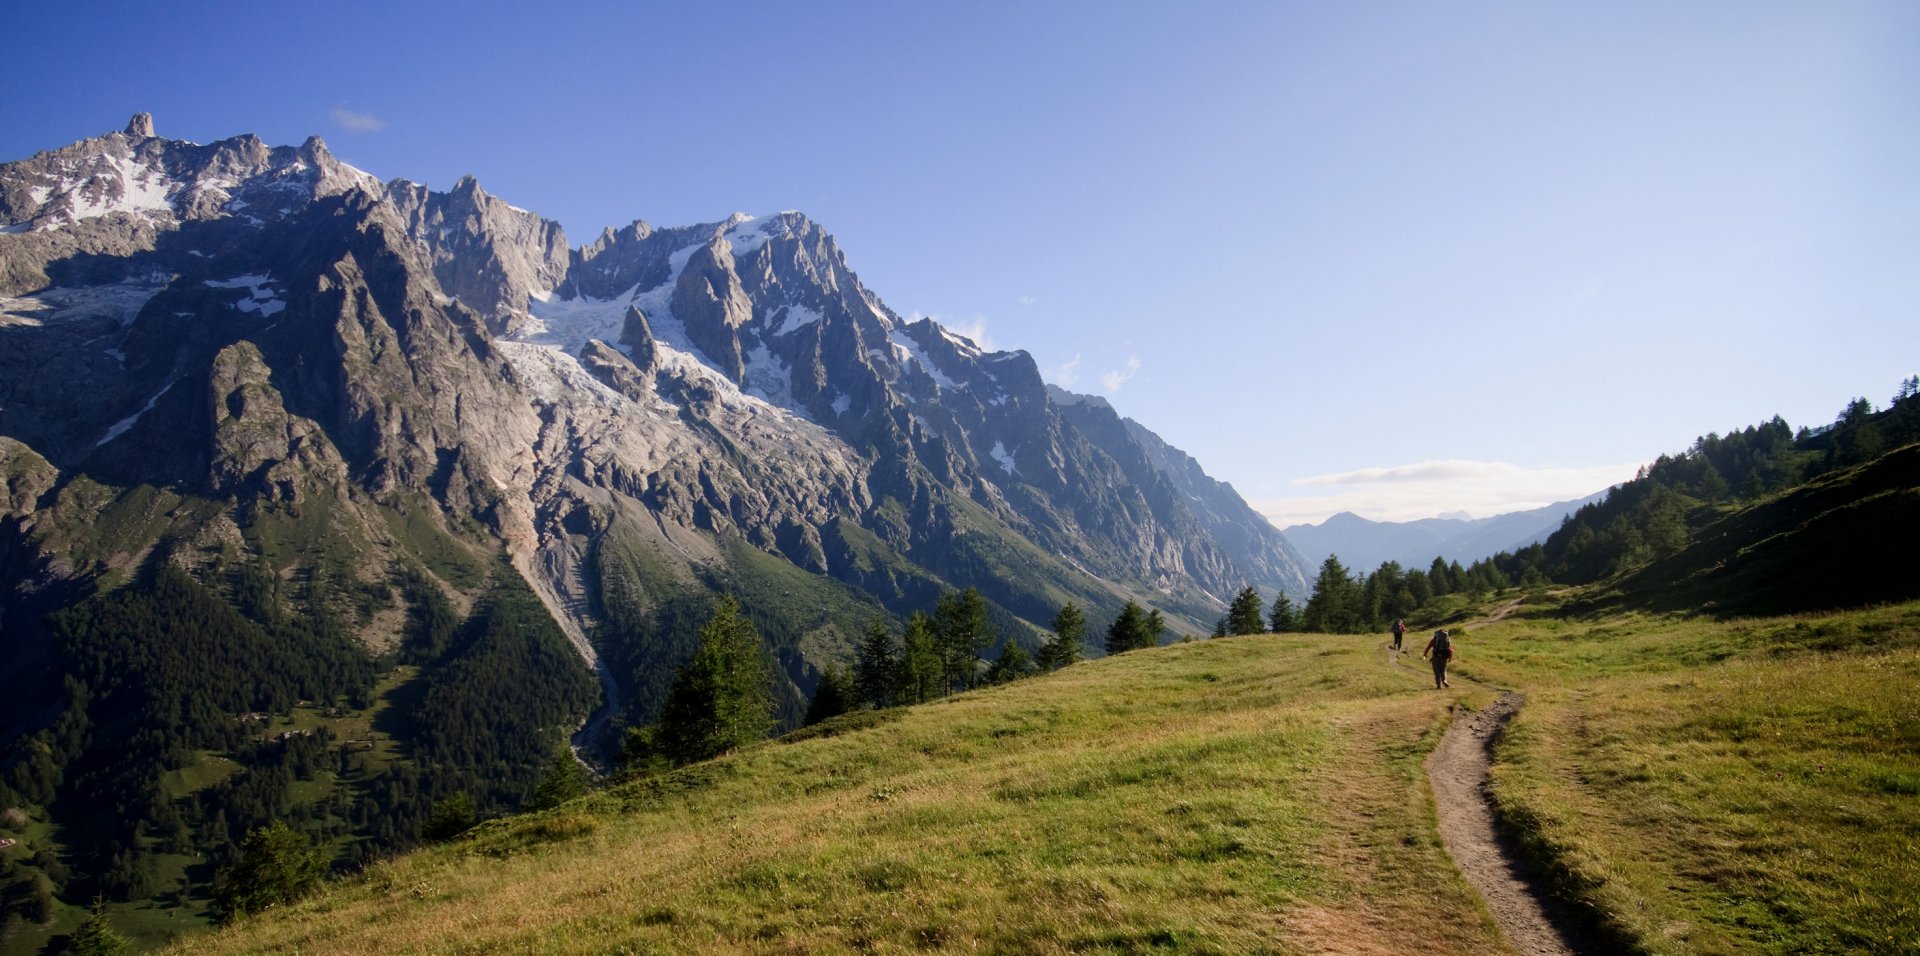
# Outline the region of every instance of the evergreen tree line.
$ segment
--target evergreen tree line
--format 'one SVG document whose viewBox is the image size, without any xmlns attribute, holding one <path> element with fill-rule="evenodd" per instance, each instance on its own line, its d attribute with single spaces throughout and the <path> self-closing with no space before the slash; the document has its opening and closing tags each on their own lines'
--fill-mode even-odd
<svg viewBox="0 0 1920 956">
<path fill-rule="evenodd" d="M 537 798 L 557 745 L 592 705 L 598 687 L 525 585 L 509 574 L 464 622 L 437 589 L 415 575 L 397 580 L 413 600 L 411 621 L 397 654 L 376 659 L 317 600 L 310 614 L 292 613 L 278 576 L 252 562 L 217 570 L 207 579 L 228 586 L 223 598 L 158 553 L 132 582 L 51 615 L 46 620 L 63 672 L 53 717 L 17 745 L 0 766 L 0 808 L 46 813 L 60 828 L 60 853 L 42 846 L 32 858 L 0 867 L 0 909 L 7 918 L 44 920 L 57 900 L 172 898 L 177 902 L 237 861 L 248 835 L 272 822 L 291 827 L 344 867 L 416 841 L 432 826 L 438 804 L 465 799 L 479 817 Z M 297 704 L 323 710 L 369 707 L 373 685 L 398 659 L 423 666 L 418 694 L 388 710 L 389 731 L 411 746 L 408 759 L 370 763 L 366 741 L 337 741 L 325 728 L 282 730 Z M 173 798 L 162 783 L 167 773 L 203 762 L 210 751 L 238 766 L 223 779 Z M 159 862 L 162 853 L 200 857 L 180 883 Z M 331 781 L 319 798 L 296 799 L 300 785 L 325 773 Z"/>
<path fill-rule="evenodd" d="M 1276 597 L 1271 608 L 1266 629 L 1273 632 L 1372 633 L 1386 630 L 1394 620 L 1409 618 L 1433 605 L 1437 599 L 1456 593 L 1481 598 L 1497 590 L 1525 582 L 1545 584 L 1544 580 L 1523 571 L 1513 571 L 1501 562 L 1513 556 L 1503 555 L 1466 565 L 1437 557 L 1427 568 L 1406 569 L 1396 561 L 1386 561 L 1373 571 L 1362 574 L 1351 573 L 1336 556 L 1329 556 L 1319 567 L 1308 602 L 1298 608 L 1284 593 Z"/>
<path fill-rule="evenodd" d="M 1437 558 L 1428 569 L 1407 571 L 1393 561 L 1361 576 L 1348 571 L 1334 556 L 1323 563 L 1306 606 L 1296 612 L 1284 595 L 1275 601 L 1269 629 L 1368 634 L 1427 608 L 1434 599 L 1455 592 L 1480 596 L 1504 588 L 1588 584 L 1640 567 L 1682 550 L 1700 528 L 1716 519 L 1724 508 L 1744 505 L 1791 489 L 1831 471 L 1864 463 L 1886 452 L 1920 440 L 1920 375 L 1903 380 L 1887 409 L 1877 411 L 1865 397 L 1851 401 L 1830 427 L 1795 432 L 1781 417 L 1731 433 L 1701 436 L 1681 455 L 1662 455 L 1600 501 L 1583 506 L 1543 543 L 1489 557 L 1465 566 Z"/>
<path fill-rule="evenodd" d="M 1628 482 L 1614 488 L 1603 501 L 1588 505 L 1566 519 L 1538 553 L 1496 556 L 1503 565 L 1524 575 L 1529 567 L 1555 583 L 1585 585 L 1647 564 L 1685 548 L 1693 533 L 1719 516 L 1721 507 L 1746 504 L 1793 488 L 1832 471 L 1861 464 L 1895 448 L 1920 441 L 1920 375 L 1902 381 L 1889 408 L 1877 411 L 1865 397 L 1850 401 L 1831 425 L 1816 431 L 1803 428 L 1795 433 L 1781 417 L 1723 436 L 1710 432 L 1680 455 L 1662 455 Z"/>
<path fill-rule="evenodd" d="M 1003 640 L 992 623 L 989 603 L 976 588 L 942 594 L 931 612 L 913 611 L 897 635 L 884 617 L 873 618 L 858 645 L 851 670 L 832 664 L 822 671 L 804 721 L 810 725 L 863 707 L 884 708 L 925 702 L 981 686 L 1003 683 L 1070 665 L 1084 657 L 1088 630 L 1085 612 L 1070 601 L 1054 617 L 1048 638 L 1031 654 L 1018 640 Z M 773 727 L 769 691 L 773 674 L 762 639 L 735 599 L 727 596 L 716 603 L 691 658 L 677 670 L 658 721 L 650 727 L 629 729 L 620 763 L 628 772 L 650 772 L 713 757 L 764 738 Z M 1108 629 L 1105 649 L 1110 655 L 1156 644 L 1166 629 L 1162 614 L 1129 600 Z M 981 654 L 999 643 L 999 656 L 988 665 Z"/>
</svg>

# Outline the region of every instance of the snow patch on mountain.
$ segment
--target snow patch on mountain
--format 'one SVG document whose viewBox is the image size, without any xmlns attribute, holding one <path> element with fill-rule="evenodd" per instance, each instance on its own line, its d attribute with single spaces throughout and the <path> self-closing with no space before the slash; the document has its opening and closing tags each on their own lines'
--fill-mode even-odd
<svg viewBox="0 0 1920 956">
<path fill-rule="evenodd" d="M 164 286 L 158 281 L 132 280 L 111 285 L 49 288 L 18 298 L 0 298 L 0 325 L 39 325 L 105 317 L 112 319 L 121 326 L 128 325 Z"/>
<path fill-rule="evenodd" d="M 287 304 L 269 287 L 274 283 L 269 275 L 245 275 L 225 280 L 206 280 L 205 285 L 218 289 L 231 289 L 246 288 L 249 294 L 248 298 L 235 302 L 233 307 L 244 313 L 258 313 L 263 317 L 270 317 L 284 310 Z"/>
<path fill-rule="evenodd" d="M 775 337 L 791 334 L 799 329 L 820 322 L 822 314 L 804 305 L 788 305 L 783 307 L 780 324 L 770 332 Z"/>
<path fill-rule="evenodd" d="M 589 339 L 600 339 L 631 357 L 631 348 L 619 341 L 628 307 L 636 307 L 646 316 L 656 342 L 655 362 L 660 369 L 709 386 L 722 403 L 735 408 L 751 402 L 768 406 L 797 421 L 811 421 L 792 396 L 790 370 L 763 345 L 756 344 L 748 353 L 745 389 L 699 357 L 704 353 L 689 339 L 683 322 L 671 312 L 671 294 L 692 255 L 706 243 L 702 240 L 671 253 L 667 280 L 645 291 L 636 287 L 605 301 L 586 296 L 562 298 L 553 290 L 538 291 L 529 296 L 528 309 L 532 319 L 512 340 L 554 349 L 581 374 L 591 379 L 575 357 Z M 733 227 L 752 221 L 736 214 Z"/>
<path fill-rule="evenodd" d="M 610 299 L 602 300 L 586 296 L 558 299 L 552 290 L 531 293 L 527 307 L 532 320 L 517 330 L 514 340 L 556 347 L 574 354 L 590 340 L 597 339 L 611 344 L 618 343 L 627 307 L 635 302 L 637 287 Z"/>
<path fill-rule="evenodd" d="M 903 329 L 895 329 L 890 332 L 889 340 L 895 348 L 898 359 L 903 366 L 909 361 L 917 363 L 938 385 L 947 390 L 956 390 L 960 387 L 957 382 L 938 368 L 917 342 Z"/>
<path fill-rule="evenodd" d="M 1003 470 L 1010 476 L 1016 473 L 1016 463 L 1002 441 L 996 440 L 989 453 L 991 458 L 1000 464 Z"/>
<path fill-rule="evenodd" d="M 774 223 L 769 219 L 763 219 L 737 213 L 728 220 L 730 224 L 724 235 L 732 249 L 732 254 L 737 257 L 744 256 L 756 250 L 772 237 L 766 230 Z"/>
<path fill-rule="evenodd" d="M 534 397 L 545 404 L 553 404 L 587 395 L 599 403 L 615 407 L 632 404 L 627 398 L 609 388 L 585 370 L 576 358 L 554 346 L 518 341 L 500 342 L 503 351 Z"/>
<path fill-rule="evenodd" d="M 180 184 L 163 174 L 129 157 L 105 154 L 94 160 L 92 173 L 71 178 L 51 190 L 50 195 L 64 196 L 68 204 L 64 220 L 70 223 L 120 212 L 138 215 L 163 213 L 170 218 L 173 214 L 170 195 Z"/>
<path fill-rule="evenodd" d="M 113 424 L 103 436 L 93 444 L 97 448 L 106 444 L 132 428 L 147 412 L 151 411 L 161 398 L 177 383 L 178 378 L 170 380 L 150 398 L 133 414 Z"/>
</svg>

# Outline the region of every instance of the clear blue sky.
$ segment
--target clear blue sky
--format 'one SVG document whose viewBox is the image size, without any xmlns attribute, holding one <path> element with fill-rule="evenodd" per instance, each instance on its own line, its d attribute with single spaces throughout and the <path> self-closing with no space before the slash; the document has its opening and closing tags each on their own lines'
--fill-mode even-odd
<svg viewBox="0 0 1920 956">
<path fill-rule="evenodd" d="M 1106 396 L 1287 524 L 1351 507 L 1370 517 L 1404 519 L 1459 509 L 1482 514 L 1588 493 L 1697 435 L 1784 414 L 1795 426 L 1828 421 L 1855 394 L 1882 404 L 1920 364 L 1920 4 L 1903 2 L 1027 4 L 813 3 L 558 3 L 534 14 L 506 4 L 16 4 L 9 14 L 8 94 L 0 99 L 0 158 L 11 159 L 120 127 L 133 111 L 153 111 L 160 135 L 206 141 L 249 131 L 280 144 L 320 133 L 338 155 L 382 178 L 405 177 L 442 189 L 467 172 L 504 199 L 561 220 L 575 244 L 638 217 L 663 226 L 795 207 L 833 231 L 863 279 L 900 312 L 931 314 L 1000 348 L 1026 348 L 1057 383 Z"/>
</svg>

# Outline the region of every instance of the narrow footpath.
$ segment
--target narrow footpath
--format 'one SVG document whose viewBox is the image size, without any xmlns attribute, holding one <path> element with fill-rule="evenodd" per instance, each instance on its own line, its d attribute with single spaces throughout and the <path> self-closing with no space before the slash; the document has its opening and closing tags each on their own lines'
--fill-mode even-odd
<svg viewBox="0 0 1920 956">
<path fill-rule="evenodd" d="M 1525 700 L 1511 691 L 1482 711 L 1459 714 L 1427 761 L 1428 777 L 1436 803 L 1440 835 L 1448 853 L 1486 903 L 1513 949 L 1528 956 L 1561 956 L 1593 951 L 1582 935 L 1572 930 L 1563 910 L 1548 899 L 1511 842 L 1497 831 L 1488 780 L 1494 745 L 1505 726 Z"/>
</svg>

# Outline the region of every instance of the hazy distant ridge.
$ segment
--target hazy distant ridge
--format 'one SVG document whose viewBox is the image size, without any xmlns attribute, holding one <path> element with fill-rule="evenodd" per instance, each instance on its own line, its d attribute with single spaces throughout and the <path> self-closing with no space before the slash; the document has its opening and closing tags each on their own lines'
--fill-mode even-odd
<svg viewBox="0 0 1920 956">
<path fill-rule="evenodd" d="M 1283 533 L 1310 565 L 1316 565 L 1335 553 L 1349 569 L 1372 569 L 1387 561 L 1395 561 L 1406 567 L 1427 566 L 1436 557 L 1467 563 L 1545 540 L 1561 523 L 1563 518 L 1586 504 L 1604 499 L 1605 490 L 1581 499 L 1553 504 L 1542 508 L 1476 519 L 1432 518 L 1406 522 L 1376 522 L 1345 511 L 1319 524 L 1300 524 L 1283 529 Z"/>
</svg>

